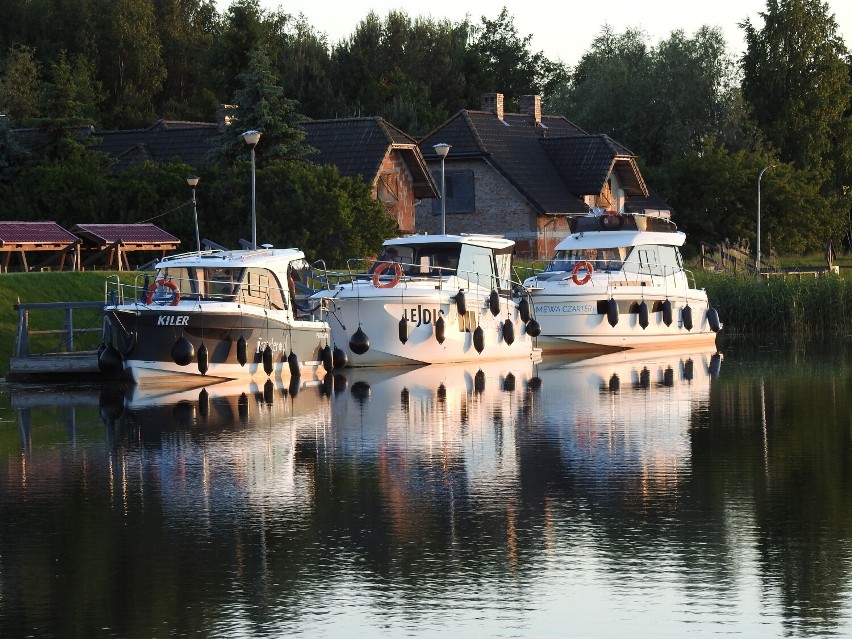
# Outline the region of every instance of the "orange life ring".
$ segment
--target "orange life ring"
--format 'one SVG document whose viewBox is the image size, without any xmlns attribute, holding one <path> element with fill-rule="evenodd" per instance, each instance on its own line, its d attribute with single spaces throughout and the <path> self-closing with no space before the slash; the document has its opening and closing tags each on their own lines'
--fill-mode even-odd
<svg viewBox="0 0 852 639">
<path fill-rule="evenodd" d="M 154 281 L 148 288 L 146 299 L 146 304 L 151 305 L 153 301 L 154 294 L 159 287 L 163 286 L 171 289 L 173 293 L 170 305 L 175 306 L 180 302 L 181 294 L 176 284 L 170 280 L 160 279 Z"/>
<path fill-rule="evenodd" d="M 590 280 L 594 270 L 593 265 L 590 261 L 579 261 L 575 266 L 572 272 L 572 280 L 577 285 L 584 285 Z M 577 276 L 581 268 L 585 268 L 586 274 L 581 278 Z"/>
<path fill-rule="evenodd" d="M 373 274 L 373 285 L 378 288 L 394 288 L 399 282 L 403 273 L 401 265 L 397 262 L 391 261 L 383 261 L 378 264 Z M 394 272 L 390 281 L 383 283 L 380 280 L 380 276 L 388 267 L 392 267 Z"/>
</svg>

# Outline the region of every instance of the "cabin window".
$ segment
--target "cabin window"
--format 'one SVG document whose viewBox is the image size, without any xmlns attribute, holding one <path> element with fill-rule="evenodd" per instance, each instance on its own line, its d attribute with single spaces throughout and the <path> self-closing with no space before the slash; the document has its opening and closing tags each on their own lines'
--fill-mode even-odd
<svg viewBox="0 0 852 639">
<path fill-rule="evenodd" d="M 370 273 L 374 272 L 380 262 L 399 262 L 407 276 L 453 275 L 458 267 L 460 247 L 456 244 L 436 244 L 411 245 L 395 245 L 386 247 L 379 256 Z"/>
<path fill-rule="evenodd" d="M 665 275 L 671 275 L 682 271 L 682 265 L 680 259 L 680 255 L 676 248 L 672 246 L 660 246 L 659 248 L 660 262 Z"/>
<path fill-rule="evenodd" d="M 579 261 L 590 261 L 596 271 L 616 272 L 621 270 L 624 256 L 628 250 L 624 247 L 610 247 L 606 248 L 599 248 L 558 250 L 544 271 L 557 272 L 572 271 Z"/>
<path fill-rule="evenodd" d="M 405 269 L 409 268 L 415 262 L 414 249 L 410 246 L 394 245 L 385 247 L 369 271 L 371 275 L 382 262 L 397 262 Z M 387 270 L 385 273 L 389 273 Z"/>
<path fill-rule="evenodd" d="M 495 261 L 497 269 L 498 287 L 501 291 L 508 291 L 511 287 L 511 279 L 512 255 L 509 248 L 502 252 L 495 252 Z"/>
<path fill-rule="evenodd" d="M 447 214 L 466 214 L 475 212 L 475 200 L 474 175 L 472 170 L 446 171 L 445 194 L 446 199 L 445 206 Z M 433 199 L 432 215 L 441 215 L 442 211 L 441 197 Z M 441 172 L 437 171 L 433 176 L 440 191 L 441 185 Z"/>
<path fill-rule="evenodd" d="M 255 268 L 248 268 L 241 291 L 240 300 L 248 304 L 260 306 L 266 306 L 280 310 L 286 307 L 280 283 L 274 273 L 267 269 Z"/>
<path fill-rule="evenodd" d="M 155 281 L 162 279 L 168 281 L 172 281 L 178 288 L 183 298 L 198 293 L 198 283 L 195 277 L 195 269 L 180 267 L 168 267 L 159 270 L 157 275 Z"/>
<path fill-rule="evenodd" d="M 239 283 L 242 278 L 242 269 L 238 268 L 206 268 L 201 270 L 203 293 L 206 298 L 209 298 L 230 301 L 234 300 L 237 292 Z"/>
<path fill-rule="evenodd" d="M 655 276 L 662 275 L 662 268 L 658 254 L 657 247 L 641 246 L 637 246 L 633 251 L 625 262 L 624 266 L 624 270 L 632 273 Z"/>
<path fill-rule="evenodd" d="M 462 246 L 459 261 L 458 272 L 458 276 L 482 287 L 492 288 L 495 284 L 494 262 L 492 258 L 492 252 L 490 248 L 480 247 L 467 244 Z"/>
</svg>

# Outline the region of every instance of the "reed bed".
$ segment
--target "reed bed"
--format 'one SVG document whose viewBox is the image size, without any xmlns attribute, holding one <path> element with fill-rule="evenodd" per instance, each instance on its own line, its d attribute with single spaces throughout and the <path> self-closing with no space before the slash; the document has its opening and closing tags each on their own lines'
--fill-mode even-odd
<svg viewBox="0 0 852 639">
<path fill-rule="evenodd" d="M 802 336 L 846 333 L 852 331 L 852 281 L 833 275 L 803 279 L 778 277 L 764 278 L 709 273 L 695 272 L 697 285 L 707 290 L 710 302 L 718 311 L 726 333 L 748 335 L 780 334 Z"/>
</svg>

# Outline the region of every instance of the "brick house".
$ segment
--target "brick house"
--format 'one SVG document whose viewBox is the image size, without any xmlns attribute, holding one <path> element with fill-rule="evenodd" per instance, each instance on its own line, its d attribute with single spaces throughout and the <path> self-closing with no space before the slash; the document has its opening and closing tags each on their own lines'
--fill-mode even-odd
<svg viewBox="0 0 852 639">
<path fill-rule="evenodd" d="M 516 255 L 529 258 L 547 257 L 557 243 L 569 233 L 569 219 L 597 207 L 620 212 L 669 208 L 650 193 L 638 168 L 635 157 L 628 149 L 605 135 L 588 134 L 562 116 L 542 116 L 540 95 L 523 96 L 520 100 L 520 114 L 504 113 L 502 93 L 483 95 L 481 111 L 462 110 L 421 140 L 420 147 L 441 190 L 441 161 L 433 146 L 442 143 L 450 144 L 451 149 L 445 159 L 446 199 L 444 203 L 447 233 L 474 232 L 502 234 L 516 242 Z M 439 233 L 442 226 L 442 204 L 440 199 L 423 200 L 417 207 L 417 231 Z"/>
<path fill-rule="evenodd" d="M 406 234 L 415 232 L 415 203 L 422 198 L 435 199 L 439 194 L 437 186 L 415 139 L 395 127 L 380 117 L 364 117 L 329 120 L 310 121 L 302 125 L 306 133 L 305 144 L 318 150 L 306 158 L 321 164 L 335 164 L 342 176 L 360 177 L 372 187 L 372 196 L 385 206 L 388 213 L 396 222 L 401 233 Z"/>
</svg>

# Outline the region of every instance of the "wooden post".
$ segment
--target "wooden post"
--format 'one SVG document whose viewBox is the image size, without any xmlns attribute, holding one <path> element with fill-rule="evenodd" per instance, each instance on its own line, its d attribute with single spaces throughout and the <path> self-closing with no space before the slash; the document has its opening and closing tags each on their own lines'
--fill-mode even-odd
<svg viewBox="0 0 852 639">
<path fill-rule="evenodd" d="M 73 325 L 73 312 L 72 308 L 67 308 L 65 312 L 65 329 L 66 335 L 65 344 L 66 352 L 74 352 Z"/>
<path fill-rule="evenodd" d="M 28 332 L 28 310 L 19 307 L 18 309 L 19 313 L 15 353 L 17 357 L 25 357 L 29 355 Z"/>
</svg>

